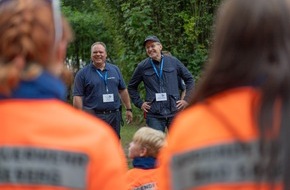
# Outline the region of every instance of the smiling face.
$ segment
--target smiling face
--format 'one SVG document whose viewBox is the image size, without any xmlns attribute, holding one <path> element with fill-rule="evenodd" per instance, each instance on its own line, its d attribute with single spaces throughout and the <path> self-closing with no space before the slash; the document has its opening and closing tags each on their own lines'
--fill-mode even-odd
<svg viewBox="0 0 290 190">
<path fill-rule="evenodd" d="M 107 55 L 106 48 L 101 44 L 97 44 L 93 46 L 91 50 L 91 58 L 94 64 L 97 68 L 100 68 L 104 67 L 106 61 Z"/>
<path fill-rule="evenodd" d="M 147 41 L 145 45 L 146 52 L 149 57 L 157 61 L 160 61 L 161 59 L 161 55 L 162 45 L 158 42 L 151 41 Z"/>
</svg>

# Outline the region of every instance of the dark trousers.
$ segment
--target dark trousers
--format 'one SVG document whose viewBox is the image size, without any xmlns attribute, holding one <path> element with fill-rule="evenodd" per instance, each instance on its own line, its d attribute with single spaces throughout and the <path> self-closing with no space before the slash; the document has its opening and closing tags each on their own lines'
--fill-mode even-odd
<svg viewBox="0 0 290 190">
<path fill-rule="evenodd" d="M 111 113 L 104 113 L 96 112 L 93 110 L 83 110 L 85 111 L 96 116 L 97 117 L 101 119 L 110 125 L 116 133 L 120 140 L 121 137 L 120 136 L 121 116 L 121 112 L 119 110 Z"/>
<path fill-rule="evenodd" d="M 146 124 L 150 127 L 154 129 L 160 130 L 164 132 L 165 132 L 166 126 L 168 130 L 169 128 L 169 127 L 173 119 L 173 117 L 161 118 L 159 118 L 147 116 L 146 119 Z"/>
<path fill-rule="evenodd" d="M 121 114 L 120 111 L 117 111 L 117 112 L 105 114 L 96 114 L 97 117 L 103 120 L 109 124 L 114 130 L 119 138 L 119 139 L 121 138 L 120 135 L 121 118 Z"/>
</svg>

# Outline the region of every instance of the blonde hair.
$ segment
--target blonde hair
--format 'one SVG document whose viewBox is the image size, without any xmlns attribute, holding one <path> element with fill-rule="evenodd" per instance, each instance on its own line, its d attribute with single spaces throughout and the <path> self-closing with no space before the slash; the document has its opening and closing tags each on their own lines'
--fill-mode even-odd
<svg viewBox="0 0 290 190">
<path fill-rule="evenodd" d="M 16 86 L 18 79 L 19 81 L 21 70 L 31 63 L 35 63 L 44 67 L 48 66 L 51 62 L 54 49 L 55 28 L 53 20 L 52 9 L 51 5 L 47 1 L 41 0 L 17 0 L 4 2 L 0 6 L 0 84 L 0 93 L 6 90 L 10 90 Z M 67 42 L 72 39 L 72 35 L 70 27 L 65 18 L 62 18 L 62 26 L 63 28 L 62 41 Z M 24 61 L 24 67 L 18 68 L 13 64 L 14 58 L 21 57 Z"/>
<path fill-rule="evenodd" d="M 137 130 L 133 137 L 133 142 L 137 143 L 138 144 L 147 149 L 147 154 L 144 156 L 150 156 L 156 158 L 160 150 L 165 144 L 166 143 L 165 138 L 165 133 L 161 132 L 163 131 L 152 129 L 154 128 L 146 127 L 141 127 L 141 128 Z"/>
</svg>

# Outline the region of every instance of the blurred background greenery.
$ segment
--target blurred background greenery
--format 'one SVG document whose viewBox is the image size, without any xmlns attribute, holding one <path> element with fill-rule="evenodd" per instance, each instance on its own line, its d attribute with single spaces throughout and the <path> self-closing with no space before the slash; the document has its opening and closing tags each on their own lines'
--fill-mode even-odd
<svg viewBox="0 0 290 190">
<path fill-rule="evenodd" d="M 213 16 L 221 0 L 77 0 L 61 0 L 62 10 L 67 17 L 73 29 L 75 36 L 75 40 L 69 45 L 66 63 L 75 73 L 83 66 L 89 63 L 90 59 L 90 45 L 96 41 L 103 41 L 107 46 L 109 60 L 120 68 L 127 85 L 136 66 L 142 59 L 146 58 L 145 50 L 142 44 L 147 35 L 156 35 L 161 41 L 163 45 L 163 49 L 169 51 L 176 57 L 182 61 L 192 73 L 197 83 L 202 71 L 203 66 L 207 59 L 208 49 L 211 43 L 211 36 Z M 143 115 L 141 111 L 134 106 L 132 106 L 135 115 L 134 120 L 137 124 L 144 122 Z M 141 84 L 140 88 L 141 96 L 144 96 L 144 88 Z M 69 99 L 72 97 L 70 93 Z"/>
</svg>

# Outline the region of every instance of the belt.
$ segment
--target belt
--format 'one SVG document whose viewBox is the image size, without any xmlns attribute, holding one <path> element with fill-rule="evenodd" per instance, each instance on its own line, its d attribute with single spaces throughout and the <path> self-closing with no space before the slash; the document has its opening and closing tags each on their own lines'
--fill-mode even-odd
<svg viewBox="0 0 290 190">
<path fill-rule="evenodd" d="M 119 109 L 117 109 L 113 110 L 103 111 L 98 110 L 94 110 L 95 113 L 98 114 L 109 114 L 117 112 L 119 112 Z"/>
</svg>

